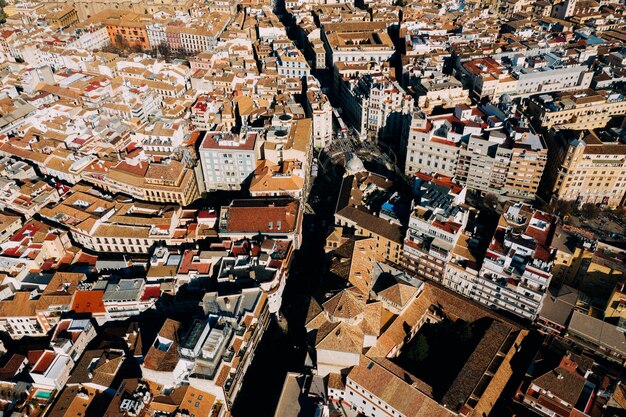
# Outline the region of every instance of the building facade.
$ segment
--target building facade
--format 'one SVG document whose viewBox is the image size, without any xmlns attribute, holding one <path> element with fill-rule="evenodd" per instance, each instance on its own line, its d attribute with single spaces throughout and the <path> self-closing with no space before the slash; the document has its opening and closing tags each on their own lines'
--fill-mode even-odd
<svg viewBox="0 0 626 417">
<path fill-rule="evenodd" d="M 255 169 L 260 141 L 256 139 L 259 134 L 252 132 L 238 136 L 228 132 L 207 132 L 199 150 L 200 163 L 204 177 L 205 189 L 209 191 L 216 190 L 239 190 L 243 182 L 247 181 Z"/>
</svg>

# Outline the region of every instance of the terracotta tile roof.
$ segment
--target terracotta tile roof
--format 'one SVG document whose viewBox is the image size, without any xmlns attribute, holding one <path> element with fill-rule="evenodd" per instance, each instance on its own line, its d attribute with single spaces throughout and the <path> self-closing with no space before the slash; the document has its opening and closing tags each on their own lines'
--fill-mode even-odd
<svg viewBox="0 0 626 417">
<path fill-rule="evenodd" d="M 434 400 L 376 362 L 362 355 L 360 364 L 352 369 L 347 377 L 349 381 L 353 381 L 407 417 L 436 417 L 452 416 L 457 415 L 441 406 Z"/>
<path fill-rule="evenodd" d="M 340 291 L 327 301 L 322 304 L 323 307 L 329 316 L 338 319 L 354 319 L 363 314 L 367 297 L 360 290 L 355 287 L 351 287 Z"/>
<path fill-rule="evenodd" d="M 323 311 L 322 307 L 320 305 L 315 299 L 314 297 L 311 297 L 309 303 L 305 320 L 305 326 L 309 327 L 308 326 L 308 324 L 317 318 Z"/>
<path fill-rule="evenodd" d="M 338 390 L 344 390 L 345 388 L 345 383 L 343 378 L 340 374 L 336 373 L 329 373 L 327 379 L 327 384 L 328 388 L 332 388 Z"/>
<path fill-rule="evenodd" d="M 180 403 L 179 410 L 185 410 L 192 415 L 199 417 L 208 417 L 210 414 L 215 402 L 216 397 L 211 394 L 190 386 L 185 390 L 185 394 Z"/>
<path fill-rule="evenodd" d="M 45 352 L 42 350 L 29 350 L 27 354 L 28 363 L 33 366 L 39 359 L 43 354 Z"/>
<path fill-rule="evenodd" d="M 35 373 L 40 374 L 44 373 L 49 367 L 57 356 L 53 351 L 45 350 L 37 362 L 32 369 L 31 372 Z"/>
<path fill-rule="evenodd" d="M 94 291 L 77 291 L 74 296 L 74 300 L 71 308 L 74 312 L 79 313 L 105 313 L 106 310 L 102 298 L 105 292 L 100 290 L 96 290 Z"/>
<path fill-rule="evenodd" d="M 185 168 L 181 162 L 173 160 L 166 164 L 158 164 L 154 163 L 150 164 L 146 172 L 144 177 L 147 179 L 151 179 L 172 181 L 176 181 L 180 177 L 183 172 Z"/>
<path fill-rule="evenodd" d="M 71 295 L 76 292 L 77 284 L 86 278 L 85 274 L 79 273 L 60 272 L 56 272 L 43 293 L 44 296 L 50 296 Z"/>
<path fill-rule="evenodd" d="M 107 349 L 97 349 L 95 350 L 89 350 L 85 351 L 75 366 L 68 383 L 71 384 L 85 383 L 89 382 L 106 387 L 111 386 L 125 358 L 123 350 Z"/>
<path fill-rule="evenodd" d="M 127 174 L 133 175 L 135 176 L 144 177 L 148 169 L 150 164 L 146 162 L 141 162 L 135 165 L 129 163 L 125 161 L 120 162 L 110 170 L 115 170 L 123 172 Z"/>
<path fill-rule="evenodd" d="M 38 306 L 38 300 L 30 300 L 30 292 L 16 292 L 12 300 L 4 300 L 0 301 L 0 317 L 34 317 Z"/>
<path fill-rule="evenodd" d="M 613 394 L 612 399 L 615 402 L 624 409 L 626 409 L 626 389 L 623 384 L 620 380 L 620 382 L 618 382 L 617 386 Z"/>
<path fill-rule="evenodd" d="M 256 168 L 249 188 L 252 193 L 284 192 L 289 191 L 294 192 L 302 189 L 304 178 L 295 174 L 293 170 L 300 167 L 294 167 L 294 164 L 283 163 L 283 167 L 264 160 Z"/>
<path fill-rule="evenodd" d="M 218 375 L 215 381 L 215 384 L 220 387 L 223 387 L 228 377 L 230 370 L 230 366 L 224 364 Z"/>
<path fill-rule="evenodd" d="M 234 200 L 228 210 L 228 217 L 226 229 L 227 232 L 242 232 L 283 233 L 288 233 L 294 231 L 297 223 L 297 217 L 299 205 L 297 201 L 289 199 L 277 199 L 258 202 L 251 200 Z"/>
<path fill-rule="evenodd" d="M 252 151 L 255 147 L 257 137 L 257 133 L 252 132 L 248 133 L 246 137 L 241 139 L 229 133 L 217 132 L 207 132 L 203 141 L 200 145 L 201 149 L 219 149 Z"/>
<path fill-rule="evenodd" d="M 405 306 L 412 298 L 418 290 L 417 288 L 411 285 L 405 284 L 401 282 L 396 282 L 396 283 L 378 293 L 386 299 L 392 302 L 401 308 Z"/>
<path fill-rule="evenodd" d="M 434 306 L 442 309 L 448 317 L 457 318 L 471 322 L 483 317 L 498 318 L 493 312 L 475 303 L 469 302 L 462 296 L 447 290 L 438 287 L 428 282 L 424 282 L 423 289 L 420 295 L 416 298 L 411 303 L 400 316 L 393 321 L 377 341 L 376 345 L 367 352 L 368 356 L 375 357 L 381 357 L 385 356 L 396 346 L 403 344 L 406 333 L 406 326 L 414 327 L 424 315 Z"/>
<path fill-rule="evenodd" d="M 79 256 L 75 263 L 82 263 L 87 264 L 95 267 L 98 256 L 94 255 L 91 255 L 83 252 Z"/>
<path fill-rule="evenodd" d="M 96 396 L 97 393 L 95 389 L 82 386 L 67 386 L 57 398 L 55 403 L 48 411 L 46 415 L 50 417 L 84 417 L 90 414 L 89 411 L 89 407 Z M 79 392 L 87 395 L 78 395 Z"/>
<path fill-rule="evenodd" d="M 491 57 L 485 57 L 466 62 L 463 64 L 468 71 L 474 75 L 495 73 L 496 74 L 502 74 L 501 65 Z"/>
<path fill-rule="evenodd" d="M 367 304 L 365 308 L 365 315 L 363 320 L 360 325 L 362 330 L 365 335 L 370 335 L 379 336 L 383 325 L 383 306 L 381 302 L 373 302 Z"/>
<path fill-rule="evenodd" d="M 353 326 L 344 322 L 334 323 L 327 322 L 318 329 L 315 346 L 316 350 L 327 350 L 345 352 L 356 353 L 360 354 L 363 348 L 364 334 L 358 326 Z"/>
<path fill-rule="evenodd" d="M 144 367 L 155 371 L 170 372 L 174 370 L 179 359 L 177 350 L 178 348 L 178 335 L 181 325 L 179 322 L 169 319 L 167 319 L 159 331 L 158 336 L 172 341 L 173 342 L 166 351 L 159 349 L 153 344 L 150 348 L 144 360 Z"/>
<path fill-rule="evenodd" d="M 161 293 L 161 289 L 160 285 L 149 285 L 145 287 L 144 292 L 141 297 L 141 301 L 144 301 L 152 299 L 156 299 L 160 297 Z"/>
</svg>

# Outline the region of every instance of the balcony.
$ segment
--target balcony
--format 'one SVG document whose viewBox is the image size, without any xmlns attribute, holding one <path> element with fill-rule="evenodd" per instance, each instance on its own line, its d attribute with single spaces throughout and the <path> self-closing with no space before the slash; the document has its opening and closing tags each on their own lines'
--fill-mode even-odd
<svg viewBox="0 0 626 417">
<path fill-rule="evenodd" d="M 448 260 L 449 256 L 449 251 L 435 246 L 431 245 L 429 252 L 429 254 L 444 261 Z"/>
<path fill-rule="evenodd" d="M 504 271 L 504 261 L 502 260 L 494 260 L 487 257 L 484 260 L 483 268 L 499 273 L 503 273 Z"/>
</svg>

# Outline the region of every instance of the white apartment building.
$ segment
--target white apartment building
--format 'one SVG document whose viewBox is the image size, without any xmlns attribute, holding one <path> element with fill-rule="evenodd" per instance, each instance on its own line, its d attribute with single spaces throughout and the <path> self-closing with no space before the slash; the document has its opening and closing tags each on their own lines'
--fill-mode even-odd
<svg viewBox="0 0 626 417">
<path fill-rule="evenodd" d="M 111 42 L 105 25 L 96 26 L 96 25 L 87 26 L 89 27 L 76 29 L 74 32 L 75 39 L 67 43 L 67 48 L 78 49 L 83 49 L 91 51 L 98 50 L 110 44 Z"/>
<path fill-rule="evenodd" d="M 182 211 L 180 207 L 127 203 L 117 203 L 88 193 L 89 188 L 84 189 L 79 185 L 73 189 L 72 194 L 53 208 L 46 207 L 40 210 L 41 217 L 49 219 L 65 226 L 69 229 L 73 239 L 79 244 L 89 249 L 99 252 L 148 253 L 155 243 L 172 239 L 173 232 L 177 229 Z M 93 218 L 94 214 L 99 217 L 92 222 L 78 222 L 77 219 Z"/>
<path fill-rule="evenodd" d="M 465 200 L 465 189 L 452 181 L 450 177 L 440 176 L 432 176 L 417 172 L 414 182 L 415 205 L 410 216 L 408 228 L 403 247 L 403 254 L 401 263 L 420 278 L 442 282 L 446 265 L 450 260 L 458 240 L 464 233 L 469 217 L 469 210 L 460 206 Z"/>
<path fill-rule="evenodd" d="M 614 117 L 626 113 L 626 98 L 623 94 L 609 90 L 582 90 L 552 94 L 547 94 L 534 97 L 528 101 L 528 112 L 544 129 L 561 129 L 580 130 L 602 128 Z"/>
<path fill-rule="evenodd" d="M 241 387 L 246 372 L 254 357 L 257 346 L 269 322 L 269 315 L 266 297 L 260 288 L 247 288 L 231 294 L 219 295 L 215 292 L 206 293 L 201 303 L 206 319 L 195 319 L 189 332 L 182 332 L 180 323 L 170 319 L 166 320 L 151 346 L 141 366 L 143 377 L 167 388 L 172 388 L 187 384 L 213 395 L 220 401 L 225 404 L 224 408 L 231 409 Z"/>
<path fill-rule="evenodd" d="M 175 152 L 177 148 L 181 146 L 187 132 L 185 123 L 176 123 L 159 121 L 144 125 L 142 128 L 132 133 L 133 140 L 141 144 L 143 149 L 147 152 L 155 152 L 171 154 Z"/>
<path fill-rule="evenodd" d="M 519 70 L 513 71 L 512 76 L 518 80 L 514 91 L 509 92 L 512 97 L 526 97 L 540 93 L 544 93 L 583 89 L 587 88 L 590 86 L 594 73 L 585 66 L 580 65 L 565 67 L 542 67 L 538 69 L 523 68 Z"/>
<path fill-rule="evenodd" d="M 479 270 L 476 261 L 471 255 L 465 245 L 460 244 L 462 239 L 464 244 L 468 243 L 466 239 L 461 238 L 458 243 L 449 262 L 445 265 L 444 275 L 441 284 L 466 297 L 471 298 L 471 293 L 473 282 L 477 279 Z M 459 255 L 459 252 L 465 255 Z M 462 249 L 460 251 L 456 248 Z"/>
<path fill-rule="evenodd" d="M 317 36 L 313 36 L 314 30 L 308 37 L 308 45 L 309 54 L 314 57 L 313 61 L 316 69 L 326 69 L 326 50 L 322 41 L 319 36 L 319 30 L 317 30 Z"/>
<path fill-rule="evenodd" d="M 461 145 L 456 174 L 457 179 L 469 188 L 486 193 L 493 193 L 500 196 L 506 196 L 513 199 L 534 199 L 547 161 L 547 147 L 540 136 L 531 132 L 525 127 L 508 132 L 492 131 L 487 135 L 470 137 L 467 143 Z"/>
<path fill-rule="evenodd" d="M 162 103 L 161 96 L 144 84 L 134 85 L 127 81 L 123 84 L 121 94 L 117 96 L 122 103 L 107 103 L 102 106 L 101 111 L 104 114 L 120 117 L 125 120 L 130 120 L 133 118 L 138 118 L 143 122 L 147 122 L 149 117 L 160 115 Z"/>
<path fill-rule="evenodd" d="M 156 48 L 159 46 L 166 45 L 167 42 L 165 29 L 167 25 L 158 21 L 154 21 L 151 23 L 146 25 L 146 30 L 149 44 L 151 48 Z"/>
<path fill-rule="evenodd" d="M 422 113 L 413 113 L 408 136 L 407 151 L 405 165 L 405 174 L 411 176 L 419 171 L 426 172 L 436 172 L 451 177 L 455 175 L 461 137 L 466 134 L 476 133 L 476 129 L 472 127 L 467 127 L 462 122 L 458 123 L 457 117 L 451 114 L 431 117 L 427 117 Z"/>
<path fill-rule="evenodd" d="M 110 280 L 98 280 L 92 288 L 95 291 L 104 291 L 102 298 L 106 312 L 105 320 L 124 320 L 142 313 L 153 306 L 160 293 L 158 286 L 154 295 L 157 297 L 150 297 L 154 287 L 146 286 L 146 281 L 141 278 Z"/>
<path fill-rule="evenodd" d="M 433 73 L 432 77 L 421 77 L 419 83 L 416 87 L 419 95 L 418 102 L 419 107 L 426 113 L 430 113 L 435 107 L 440 106 L 444 108 L 453 108 L 459 104 L 472 104 L 469 95 L 469 90 L 464 88 L 461 82 L 450 76 L 445 76 L 441 73 L 437 74 Z"/>
<path fill-rule="evenodd" d="M 217 36 L 221 31 L 216 32 L 216 31 L 203 28 L 195 29 L 197 28 L 180 28 L 180 42 L 182 49 L 188 53 L 196 53 L 214 49 L 217 44 Z"/>
<path fill-rule="evenodd" d="M 207 132 L 199 149 L 200 161 L 206 190 L 237 190 L 241 188 L 241 184 L 247 180 L 255 170 L 260 142 L 257 132 L 248 132 L 238 136 L 229 132 Z"/>
<path fill-rule="evenodd" d="M 414 100 L 397 82 L 383 75 L 374 76 L 367 74 L 358 78 L 345 81 L 342 85 L 341 100 L 347 118 L 358 133 L 361 139 L 394 141 L 400 148 L 404 150 L 412 113 L 414 109 Z"/>
<path fill-rule="evenodd" d="M 89 319 L 63 319 L 57 325 L 52 336 L 50 345 L 56 353 L 69 356 L 75 362 L 80 358 L 90 341 L 94 339 L 96 335 L 96 328 Z"/>
<path fill-rule="evenodd" d="M 550 245 L 555 218 L 549 214 L 533 209 L 527 205 L 518 203 L 508 206 L 503 214 L 486 253 L 482 267 L 477 277 L 469 284 L 472 299 L 493 308 L 504 310 L 530 320 L 534 320 L 541 309 L 552 277 L 551 272 L 556 251 Z"/>
<path fill-rule="evenodd" d="M 297 78 L 308 77 L 310 74 L 310 68 L 304 56 L 299 49 L 294 46 L 281 49 L 277 51 L 277 62 L 276 62 L 278 74 L 287 77 L 299 77 Z"/>
<path fill-rule="evenodd" d="M 313 143 L 315 148 L 324 148 L 332 141 L 333 130 L 332 112 L 333 112 L 332 106 L 328 98 L 319 88 L 312 87 L 307 90 L 307 106 L 311 114 L 313 134 Z"/>
<path fill-rule="evenodd" d="M 62 390 L 69 379 L 71 371 L 74 366 L 74 362 L 69 356 L 57 353 L 50 350 L 45 350 L 31 369 L 29 373 L 34 382 L 34 386 L 51 390 Z"/>
<path fill-rule="evenodd" d="M 387 33 L 387 22 L 338 22 L 323 24 L 322 39 L 325 43 L 327 52 L 327 58 L 330 66 L 338 62 L 376 62 L 381 63 L 387 61 L 395 52 L 395 47 L 390 37 Z"/>
<path fill-rule="evenodd" d="M 485 108 L 484 112 L 493 113 L 491 116 L 476 108 L 462 104 L 456 106 L 453 113 L 434 116 L 426 116 L 422 113 L 414 113 L 409 131 L 405 167 L 405 174 L 411 176 L 417 172 L 437 173 L 455 178 L 470 189 L 517 199 L 530 199 L 534 198 L 547 161 L 547 147 L 541 137 L 533 133 L 521 121 L 520 126 L 507 126 L 505 130 L 503 121 L 507 116 L 494 108 Z"/>
<path fill-rule="evenodd" d="M 552 188 L 553 198 L 576 202 L 578 204 L 588 203 L 606 205 L 610 207 L 616 207 L 623 204 L 626 193 L 626 145 L 619 141 L 619 129 L 612 128 L 602 131 L 562 131 L 550 141 L 551 153 L 548 165 L 553 183 Z"/>
<path fill-rule="evenodd" d="M 544 60 L 540 57 L 531 57 L 535 61 L 530 65 L 519 58 L 516 67 L 510 67 L 492 58 L 482 58 L 465 62 L 460 65 L 459 71 L 468 76 L 471 80 L 475 97 L 481 97 L 498 98 L 503 95 L 507 95 L 513 98 L 530 96 L 540 94 L 563 91 L 585 89 L 590 86 L 593 76 L 593 71 L 589 71 L 587 66 L 569 62 L 565 63 L 562 58 L 553 54 L 546 54 Z"/>
</svg>

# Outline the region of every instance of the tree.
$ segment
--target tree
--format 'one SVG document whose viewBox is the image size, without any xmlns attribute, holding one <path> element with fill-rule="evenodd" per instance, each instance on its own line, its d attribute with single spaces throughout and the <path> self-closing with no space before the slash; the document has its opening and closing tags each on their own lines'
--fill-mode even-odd
<svg viewBox="0 0 626 417">
<path fill-rule="evenodd" d="M 586 203 L 582 206 L 581 213 L 587 220 L 591 220 L 596 218 L 598 215 L 600 211 L 598 207 L 595 204 L 591 203 Z"/>
<path fill-rule="evenodd" d="M 574 211 L 575 205 L 576 204 L 572 201 L 568 201 L 560 200 L 556 203 L 558 203 L 558 207 L 559 213 L 561 216 L 569 215 L 570 214 Z"/>
<path fill-rule="evenodd" d="M 497 206 L 498 202 L 498 198 L 495 194 L 491 193 L 489 193 L 485 195 L 484 200 L 483 200 L 486 206 L 490 209 L 495 209 Z"/>
<path fill-rule="evenodd" d="M 462 321 L 459 328 L 458 332 L 460 340 L 463 342 L 467 342 L 472 339 L 473 333 L 471 324 L 465 321 Z"/>
<path fill-rule="evenodd" d="M 157 52 L 159 57 L 167 61 L 169 61 L 170 60 L 172 56 L 172 52 L 168 45 L 164 43 L 157 45 Z"/>
<path fill-rule="evenodd" d="M 115 54 L 120 55 L 123 53 L 123 52 L 121 48 L 113 44 L 111 44 L 104 46 L 101 50 L 102 52 Z"/>
<path fill-rule="evenodd" d="M 575 207 L 575 203 L 572 201 L 561 200 L 557 200 L 554 204 L 553 202 L 552 213 L 558 215 L 562 218 L 569 215 L 574 211 Z"/>
<path fill-rule="evenodd" d="M 429 350 L 429 346 L 428 342 L 426 338 L 423 334 L 419 334 L 416 338 L 415 343 L 412 344 L 410 349 L 408 352 L 408 357 L 413 361 L 417 362 L 421 362 L 427 358 Z"/>
<path fill-rule="evenodd" d="M 613 213 L 619 220 L 623 221 L 626 221 L 626 209 L 625 207 L 620 205 L 621 206 L 617 206 L 613 211 Z"/>
</svg>

